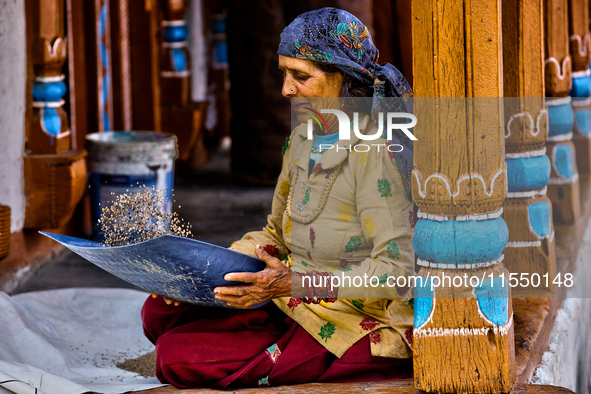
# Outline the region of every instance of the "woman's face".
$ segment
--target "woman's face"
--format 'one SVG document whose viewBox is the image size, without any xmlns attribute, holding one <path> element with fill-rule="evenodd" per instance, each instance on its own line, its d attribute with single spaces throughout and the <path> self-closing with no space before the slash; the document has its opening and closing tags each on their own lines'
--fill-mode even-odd
<svg viewBox="0 0 591 394">
<path fill-rule="evenodd" d="M 279 54 L 279 68 L 283 71 L 284 75 L 282 93 L 286 97 L 293 98 L 292 103 L 296 112 L 298 121 L 304 123 L 311 117 L 304 112 L 310 112 L 303 107 L 311 108 L 317 111 L 321 109 L 340 108 L 342 103 L 340 98 L 343 78 L 341 73 L 336 73 L 330 76 L 317 68 L 310 60 L 287 57 Z"/>
</svg>

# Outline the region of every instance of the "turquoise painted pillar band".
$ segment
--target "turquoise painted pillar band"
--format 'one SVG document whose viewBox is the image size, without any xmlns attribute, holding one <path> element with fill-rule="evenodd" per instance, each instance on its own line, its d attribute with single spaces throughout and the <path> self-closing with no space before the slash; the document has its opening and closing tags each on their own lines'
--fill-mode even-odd
<svg viewBox="0 0 591 394">
<path fill-rule="evenodd" d="M 226 41 L 220 41 L 215 44 L 214 49 L 214 54 L 217 61 L 222 64 L 227 64 L 228 62 L 228 54 L 227 45 Z"/>
<path fill-rule="evenodd" d="M 219 18 L 213 20 L 211 25 L 211 29 L 214 34 L 225 34 L 227 29 L 226 28 L 226 22 L 224 18 L 220 17 L 217 17 Z"/>
<path fill-rule="evenodd" d="M 570 145 L 562 144 L 564 145 L 556 145 L 553 151 L 554 159 L 554 163 L 556 171 L 561 177 L 572 178 L 574 174 L 574 154 Z"/>
<path fill-rule="evenodd" d="M 458 221 L 454 220 L 439 221 L 424 219 L 418 219 L 413 238 L 413 246 L 416 253 L 420 258 L 437 263 L 448 264 L 470 264 L 493 261 L 499 259 L 508 241 L 508 229 L 504 220 L 500 217 L 495 219 Z"/>
<path fill-rule="evenodd" d="M 558 100 L 547 100 L 546 104 L 548 108 L 549 124 L 549 137 L 553 137 L 566 134 L 572 131 L 574 123 L 574 115 L 570 97 Z"/>
<path fill-rule="evenodd" d="M 99 27 L 98 41 L 102 71 L 102 75 L 98 75 L 102 80 L 102 89 L 100 90 L 99 105 L 100 116 L 101 116 L 103 123 L 103 131 L 111 131 L 111 125 L 108 105 L 109 107 L 110 77 L 110 63 L 107 50 L 107 38 L 108 38 L 106 26 L 109 12 L 108 7 L 108 2 L 105 1 L 101 7 L 98 23 Z"/>
<path fill-rule="evenodd" d="M 508 190 L 510 192 L 524 191 L 540 189 L 547 185 L 551 171 L 551 164 L 549 158 L 545 155 L 535 157 L 506 159 L 507 166 Z"/>
<path fill-rule="evenodd" d="M 107 70 L 104 75 L 104 77 L 102 89 L 102 94 L 105 99 L 107 98 L 110 90 L 110 74 Z M 107 107 L 104 107 L 102 113 L 105 131 L 110 131 L 111 129 L 109 114 L 106 108 Z"/>
<path fill-rule="evenodd" d="M 528 205 L 528 217 L 530 226 L 536 235 L 541 238 L 546 237 L 551 235 L 551 222 L 552 218 L 550 214 L 550 207 L 547 201 L 543 201 L 535 203 Z"/>
<path fill-rule="evenodd" d="M 186 76 L 189 72 L 189 62 L 187 48 L 187 40 L 189 36 L 189 30 L 184 20 L 163 21 L 164 30 L 163 31 L 164 47 L 169 49 L 168 53 L 172 70 L 165 71 L 162 75 L 167 77 Z"/>
<path fill-rule="evenodd" d="M 67 90 L 66 85 L 63 81 L 47 82 L 36 80 L 33 84 L 33 101 L 54 102 L 58 102 L 62 100 Z"/>
<path fill-rule="evenodd" d="M 214 58 L 217 63 L 224 66 L 228 64 L 228 52 L 226 40 L 226 34 L 227 30 L 226 21 L 226 16 L 223 14 L 212 15 L 211 33 L 212 32 L 214 36 Z"/>
<path fill-rule="evenodd" d="M 189 31 L 184 21 L 174 21 L 179 23 L 178 24 L 165 26 L 164 28 L 163 37 L 165 42 L 181 42 L 187 40 L 189 33 Z"/>
<path fill-rule="evenodd" d="M 591 74 L 589 68 L 588 70 L 577 72 L 572 72 L 572 84 L 570 94 L 571 97 L 587 97 L 591 95 Z"/>
<path fill-rule="evenodd" d="M 490 279 L 486 279 L 480 282 L 479 286 L 474 287 L 474 293 L 478 302 L 480 310 L 485 317 L 492 323 L 499 326 L 502 326 L 506 324 L 509 318 L 508 309 L 508 286 L 509 288 L 508 278 L 498 277 Z"/>
<path fill-rule="evenodd" d="M 54 137 L 57 137 L 61 133 L 62 121 L 57 108 L 62 107 L 65 102 L 64 97 L 67 91 L 66 85 L 64 82 L 65 76 L 63 75 L 44 77 L 46 76 L 40 76 L 35 79 L 32 87 L 33 107 L 39 109 L 40 113 L 40 124 L 42 131 L 50 136 L 50 143 L 54 145 Z"/>
<path fill-rule="evenodd" d="M 172 60 L 172 64 L 175 71 L 186 71 L 188 66 L 187 65 L 187 57 L 185 53 L 182 49 L 176 48 L 172 48 L 170 54 Z"/>
<path fill-rule="evenodd" d="M 58 136 L 61 131 L 61 126 L 62 124 L 61 119 L 55 108 L 41 108 L 41 124 L 42 130 L 46 133 L 50 135 L 51 139 L 51 143 L 53 144 L 53 137 Z"/>
<path fill-rule="evenodd" d="M 509 287 L 508 278 L 499 276 L 491 278 L 482 279 L 480 276 L 468 274 L 469 279 L 465 280 L 473 287 L 473 293 L 478 303 L 478 307 L 483 316 L 491 323 L 498 326 L 504 326 L 509 320 Z M 414 328 L 419 329 L 429 321 L 434 305 L 434 301 L 437 297 L 436 295 L 437 287 L 442 285 L 435 285 L 432 277 L 422 277 L 417 282 L 415 288 L 414 315 Z"/>
<path fill-rule="evenodd" d="M 433 307 L 433 293 L 432 289 L 431 278 L 421 278 L 422 280 L 417 281 L 415 289 L 414 310 L 414 327 L 415 329 L 419 328 L 427 322 Z"/>
<path fill-rule="evenodd" d="M 583 135 L 588 136 L 591 130 L 591 110 L 590 112 L 591 101 L 589 97 L 584 99 L 573 99 L 573 108 L 575 116 L 574 130 Z"/>
</svg>

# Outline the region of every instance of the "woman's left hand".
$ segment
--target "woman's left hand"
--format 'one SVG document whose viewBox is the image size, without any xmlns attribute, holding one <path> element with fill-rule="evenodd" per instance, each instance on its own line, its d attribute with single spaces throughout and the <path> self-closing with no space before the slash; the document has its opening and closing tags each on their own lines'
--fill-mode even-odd
<svg viewBox="0 0 591 394">
<path fill-rule="evenodd" d="M 240 308 L 248 308 L 254 305 L 268 301 L 272 299 L 291 295 L 291 270 L 278 259 L 269 255 L 259 244 L 255 249 L 256 256 L 266 263 L 266 268 L 261 271 L 254 273 L 228 273 L 223 278 L 228 281 L 236 281 L 248 283 L 242 286 L 225 286 L 215 288 L 216 298 L 223 300 L 230 306 Z"/>
</svg>

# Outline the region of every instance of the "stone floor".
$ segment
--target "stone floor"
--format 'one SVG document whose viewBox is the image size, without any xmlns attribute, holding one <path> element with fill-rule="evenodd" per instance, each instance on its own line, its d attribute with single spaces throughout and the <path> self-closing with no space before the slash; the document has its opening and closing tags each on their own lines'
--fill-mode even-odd
<svg viewBox="0 0 591 394">
<path fill-rule="evenodd" d="M 185 173 L 175 181 L 175 209 L 183 219 L 192 224 L 194 238 L 207 242 L 227 247 L 246 232 L 262 228 L 266 222 L 266 215 L 270 213 L 273 188 L 251 188 L 232 185 L 229 168 L 229 156 L 223 152 L 214 156 L 212 160 L 195 172 Z M 15 293 L 72 287 L 107 287 L 134 288 L 134 286 L 104 271 L 68 250 L 42 266 L 16 289 Z"/>
</svg>

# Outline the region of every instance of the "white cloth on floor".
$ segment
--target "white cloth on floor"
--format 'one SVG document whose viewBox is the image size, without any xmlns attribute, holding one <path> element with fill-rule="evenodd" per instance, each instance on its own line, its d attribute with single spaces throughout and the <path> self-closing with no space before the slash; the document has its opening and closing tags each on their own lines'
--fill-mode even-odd
<svg viewBox="0 0 591 394">
<path fill-rule="evenodd" d="M 145 378 L 140 375 L 117 368 L 116 364 L 130 358 L 134 358 L 154 350 L 154 346 L 143 335 L 140 310 L 148 294 L 140 291 L 124 289 L 74 288 L 27 293 L 9 296 L 0 291 L 0 394 L 9 393 L 26 394 L 30 393 L 45 394 L 75 394 L 89 392 L 116 394 L 162 386 L 156 378 Z M 23 382 L 24 386 L 16 382 L 1 383 L 7 380 L 17 380 Z"/>
</svg>

